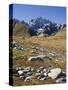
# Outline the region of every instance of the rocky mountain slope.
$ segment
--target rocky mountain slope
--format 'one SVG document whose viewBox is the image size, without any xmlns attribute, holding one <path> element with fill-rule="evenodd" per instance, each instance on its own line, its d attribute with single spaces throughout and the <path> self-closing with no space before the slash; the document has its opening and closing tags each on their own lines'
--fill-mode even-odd
<svg viewBox="0 0 68 90">
<path fill-rule="evenodd" d="M 63 25 L 54 23 L 48 20 L 41 18 L 43 17 L 38 17 L 40 18 L 32 19 L 28 22 L 30 23 L 24 22 L 26 21 L 21 21 L 14 19 L 9 21 L 11 22 L 9 23 L 13 22 L 13 35 L 24 36 L 49 36 L 54 35 L 61 30 L 63 30 L 64 26 L 65 28 L 66 26 L 64 23 Z"/>
</svg>

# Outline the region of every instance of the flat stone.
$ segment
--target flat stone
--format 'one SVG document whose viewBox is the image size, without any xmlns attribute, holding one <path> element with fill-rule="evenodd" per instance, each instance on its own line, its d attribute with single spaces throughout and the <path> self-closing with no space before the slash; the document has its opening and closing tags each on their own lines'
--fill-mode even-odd
<svg viewBox="0 0 68 90">
<path fill-rule="evenodd" d="M 39 56 L 34 56 L 29 58 L 28 61 L 33 61 L 37 60 L 40 61 L 38 60 L 42 61 L 43 61 L 43 60 L 45 57 L 45 55 L 37 55 Z"/>
<path fill-rule="evenodd" d="M 52 78 L 52 79 L 56 79 L 61 72 L 61 69 L 59 68 L 54 68 L 56 69 L 51 69 L 49 74 L 48 72 L 48 76 Z"/>
</svg>

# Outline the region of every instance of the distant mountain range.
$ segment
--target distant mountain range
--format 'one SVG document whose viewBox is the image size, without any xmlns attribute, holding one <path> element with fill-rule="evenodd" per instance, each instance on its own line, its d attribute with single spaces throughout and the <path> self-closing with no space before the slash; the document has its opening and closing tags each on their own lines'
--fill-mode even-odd
<svg viewBox="0 0 68 90">
<path fill-rule="evenodd" d="M 58 32 L 64 30 L 62 29 L 66 27 L 66 24 L 57 24 L 53 22 L 49 21 L 51 20 L 44 19 L 41 17 L 39 17 L 35 19 L 31 19 L 28 24 L 27 22 L 23 21 L 25 20 L 22 21 L 16 20 L 18 19 L 13 19 L 9 20 L 9 26 L 11 29 L 11 21 L 13 24 L 13 35 L 15 35 L 18 36 L 16 35 L 21 36 L 36 36 L 34 35 L 41 36 L 49 36 L 54 35 Z"/>
</svg>

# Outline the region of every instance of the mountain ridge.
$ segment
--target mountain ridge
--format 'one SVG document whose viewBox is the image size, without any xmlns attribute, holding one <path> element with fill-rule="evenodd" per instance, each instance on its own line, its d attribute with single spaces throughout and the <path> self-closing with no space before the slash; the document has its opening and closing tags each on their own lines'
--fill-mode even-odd
<svg viewBox="0 0 68 90">
<path fill-rule="evenodd" d="M 13 35 L 17 35 L 20 36 L 18 35 L 23 36 L 46 36 L 44 37 L 49 36 L 55 35 L 57 32 L 64 30 L 62 29 L 66 27 L 66 24 L 61 25 L 60 23 L 59 25 L 46 19 L 41 18 L 43 17 L 39 17 L 35 19 L 32 19 L 28 22 L 30 23 L 25 22 L 24 20 L 20 21 L 16 19 L 9 20 L 9 24 L 11 28 L 11 25 L 10 25 L 12 21 L 13 25 Z"/>
</svg>

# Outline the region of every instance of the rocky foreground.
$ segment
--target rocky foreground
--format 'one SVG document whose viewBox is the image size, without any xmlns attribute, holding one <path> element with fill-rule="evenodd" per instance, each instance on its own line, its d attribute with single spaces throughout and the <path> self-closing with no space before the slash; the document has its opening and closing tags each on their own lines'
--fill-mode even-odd
<svg viewBox="0 0 68 90">
<path fill-rule="evenodd" d="M 26 45 L 22 44 L 22 45 L 16 42 L 14 42 L 10 44 L 10 49 L 14 48 L 13 49 L 13 72 L 14 86 L 17 85 L 33 85 L 44 84 L 59 83 L 65 83 L 66 81 L 66 56 L 65 52 L 61 52 L 61 53 L 57 51 L 51 50 L 47 48 L 39 46 L 40 45 L 31 45 L 30 47 Z"/>
<path fill-rule="evenodd" d="M 18 77 L 20 79 L 25 82 L 28 81 L 30 81 L 35 78 L 36 79 L 44 81 L 42 80 L 48 80 L 50 77 L 50 79 L 54 79 L 56 83 L 65 83 L 66 81 L 66 73 L 61 70 L 61 68 L 57 68 L 49 69 L 51 68 L 46 69 L 42 66 L 37 69 L 35 69 L 31 67 L 24 67 L 26 68 L 20 67 L 16 67 L 14 70 L 14 76 Z"/>
</svg>

